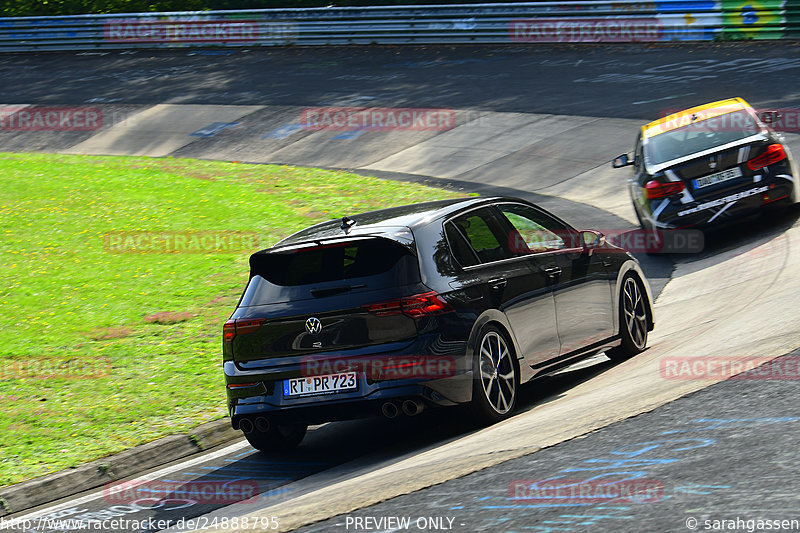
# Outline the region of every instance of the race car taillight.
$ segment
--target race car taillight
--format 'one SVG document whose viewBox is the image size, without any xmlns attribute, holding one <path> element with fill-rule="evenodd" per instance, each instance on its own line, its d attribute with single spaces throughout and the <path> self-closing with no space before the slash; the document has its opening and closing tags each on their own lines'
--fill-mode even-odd
<svg viewBox="0 0 800 533">
<path fill-rule="evenodd" d="M 385 316 L 401 314 L 414 318 L 430 315 L 442 314 L 453 310 L 451 306 L 446 302 L 435 292 L 430 292 L 393 300 L 371 304 L 363 306 L 368 312 L 373 313 L 379 316 Z"/>
<path fill-rule="evenodd" d="M 777 143 L 769 145 L 764 153 L 748 161 L 747 165 L 750 170 L 757 170 L 782 160 L 787 157 L 784 149 L 782 145 Z"/>
<path fill-rule="evenodd" d="M 672 182 L 662 183 L 654 180 L 649 182 L 645 185 L 646 197 L 649 199 L 653 199 L 665 197 L 681 192 L 685 189 L 683 182 Z"/>
<path fill-rule="evenodd" d="M 223 342 L 231 342 L 238 335 L 246 334 L 255 332 L 265 321 L 267 319 L 261 318 L 255 319 L 238 319 L 226 321 L 223 327 Z"/>
</svg>

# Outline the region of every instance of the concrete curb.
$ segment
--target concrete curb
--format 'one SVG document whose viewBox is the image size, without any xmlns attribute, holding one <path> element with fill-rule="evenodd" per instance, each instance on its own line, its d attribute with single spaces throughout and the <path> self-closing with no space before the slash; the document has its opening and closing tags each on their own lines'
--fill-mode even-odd
<svg viewBox="0 0 800 533">
<path fill-rule="evenodd" d="M 231 441 L 241 437 L 241 433 L 232 429 L 228 417 L 197 426 L 185 434 L 171 435 L 148 443 L 83 465 L 12 485 L 0 488 L 0 517 L 26 510 L 101 486 L 200 452 Z"/>
</svg>

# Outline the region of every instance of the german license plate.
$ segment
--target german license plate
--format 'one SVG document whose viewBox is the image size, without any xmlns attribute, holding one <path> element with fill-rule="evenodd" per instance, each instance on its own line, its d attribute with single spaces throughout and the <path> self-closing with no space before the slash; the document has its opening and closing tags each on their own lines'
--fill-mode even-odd
<svg viewBox="0 0 800 533">
<path fill-rule="evenodd" d="M 341 391 L 352 390 L 357 388 L 357 380 L 355 371 L 346 373 L 315 376 L 285 380 L 283 383 L 284 397 L 290 397 L 333 393 Z"/>
<path fill-rule="evenodd" d="M 743 175 L 740 167 L 736 167 L 698 178 L 694 180 L 694 187 L 697 189 L 740 177 Z"/>
</svg>

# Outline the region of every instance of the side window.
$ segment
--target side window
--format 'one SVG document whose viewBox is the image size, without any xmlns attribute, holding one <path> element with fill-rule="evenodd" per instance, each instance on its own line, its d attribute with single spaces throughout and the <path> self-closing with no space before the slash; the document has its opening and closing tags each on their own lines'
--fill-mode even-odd
<svg viewBox="0 0 800 533">
<path fill-rule="evenodd" d="M 481 208 L 456 218 L 447 225 L 454 226 L 453 231 L 457 230 L 475 253 L 480 261 L 484 263 L 508 258 L 514 256 L 508 253 L 508 248 L 505 243 L 505 236 L 501 226 L 488 208 Z M 453 252 L 460 261 L 458 251 L 454 249 Z"/>
<path fill-rule="evenodd" d="M 637 174 L 641 171 L 643 163 L 643 154 L 641 133 L 640 132 L 635 143 L 634 160 L 634 170 Z"/>
<path fill-rule="evenodd" d="M 477 264 L 479 260 L 475 252 L 468 243 L 465 236 L 460 227 L 452 222 L 445 223 L 445 231 L 446 237 L 453 255 L 457 261 L 462 266 L 471 266 Z"/>
<path fill-rule="evenodd" d="M 502 204 L 498 207 L 508 221 L 511 227 L 508 238 L 509 248 L 513 254 L 520 255 L 564 249 L 573 247 L 574 233 L 562 223 L 539 210 L 520 204 Z"/>
</svg>

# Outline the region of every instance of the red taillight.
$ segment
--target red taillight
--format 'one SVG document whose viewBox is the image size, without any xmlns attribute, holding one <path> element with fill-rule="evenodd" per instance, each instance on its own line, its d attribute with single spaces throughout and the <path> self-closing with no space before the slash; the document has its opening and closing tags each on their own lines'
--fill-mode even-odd
<svg viewBox="0 0 800 533">
<path fill-rule="evenodd" d="M 757 170 L 766 166 L 773 164 L 786 158 L 785 150 L 781 144 L 770 144 L 764 153 L 748 161 L 747 165 L 750 170 Z"/>
<path fill-rule="evenodd" d="M 256 382 L 249 382 L 247 383 L 243 383 L 229 384 L 226 386 L 230 389 L 247 388 L 256 386 L 260 383 Z"/>
<path fill-rule="evenodd" d="M 656 181 L 649 181 L 645 186 L 646 195 L 648 199 L 654 199 L 669 196 L 681 192 L 685 189 L 683 182 L 669 182 L 663 183 Z"/>
<path fill-rule="evenodd" d="M 376 303 L 363 306 L 366 310 L 379 316 L 385 316 L 401 314 L 414 318 L 430 315 L 440 314 L 452 311 L 452 307 L 443 300 L 434 290 L 430 292 L 390 301 Z"/>
<path fill-rule="evenodd" d="M 223 341 L 227 342 L 232 341 L 236 334 L 235 329 L 235 321 L 231 320 L 226 321 L 223 327 Z"/>
<path fill-rule="evenodd" d="M 223 326 L 223 341 L 228 342 L 232 341 L 236 335 L 246 334 L 255 332 L 265 321 L 267 319 L 261 318 L 255 319 L 242 319 L 228 320 Z"/>
</svg>

